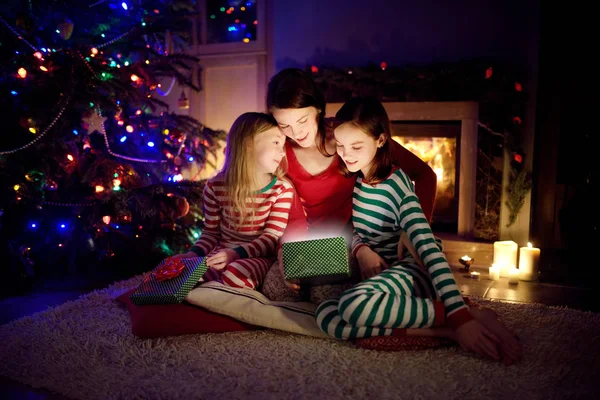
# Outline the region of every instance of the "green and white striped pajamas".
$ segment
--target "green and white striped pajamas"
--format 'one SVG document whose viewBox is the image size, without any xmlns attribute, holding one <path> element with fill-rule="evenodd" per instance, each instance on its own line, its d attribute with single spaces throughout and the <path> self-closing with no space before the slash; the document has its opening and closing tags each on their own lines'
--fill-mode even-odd
<svg viewBox="0 0 600 400">
<path fill-rule="evenodd" d="M 323 331 L 339 339 L 350 339 L 374 336 L 391 335 L 394 328 L 425 328 L 436 326 L 447 317 L 467 309 L 447 262 L 423 213 L 412 183 L 404 172 L 398 169 L 382 182 L 374 186 L 363 183 L 362 178 L 358 178 L 354 188 L 352 219 L 355 231 L 353 243 L 353 255 L 362 246 L 366 245 L 381 256 L 390 267 L 381 273 L 362 282 L 343 293 L 340 299 L 331 299 L 320 304 L 316 312 L 317 322 Z M 411 256 L 405 254 L 400 262 L 397 250 L 400 236 L 403 231 L 407 232 L 409 238 L 426 267 L 428 272 L 423 271 Z"/>
</svg>

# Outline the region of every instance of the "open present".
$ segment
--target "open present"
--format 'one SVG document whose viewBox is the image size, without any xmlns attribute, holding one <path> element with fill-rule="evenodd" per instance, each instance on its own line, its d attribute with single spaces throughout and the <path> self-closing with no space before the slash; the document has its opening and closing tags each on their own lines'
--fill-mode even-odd
<svg viewBox="0 0 600 400">
<path fill-rule="evenodd" d="M 316 285 L 336 283 L 346 281 L 350 278 L 351 274 L 349 260 L 349 251 L 344 237 L 334 237 L 332 238 L 325 238 L 291 242 L 287 242 L 282 245 L 284 273 L 285 279 L 289 280 L 293 279 L 297 279 L 304 283 L 308 283 L 312 285 Z"/>
</svg>

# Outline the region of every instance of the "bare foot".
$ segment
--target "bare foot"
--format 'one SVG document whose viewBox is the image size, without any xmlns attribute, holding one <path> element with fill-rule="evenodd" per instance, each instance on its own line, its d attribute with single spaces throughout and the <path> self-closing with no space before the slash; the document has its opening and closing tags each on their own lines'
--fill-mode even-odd
<svg viewBox="0 0 600 400">
<path fill-rule="evenodd" d="M 426 336 L 433 337 L 446 338 L 455 341 L 457 340 L 454 331 L 450 327 L 444 326 L 446 327 L 428 328 L 410 328 L 406 329 L 406 336 Z"/>
<path fill-rule="evenodd" d="M 488 308 L 482 307 L 474 308 L 476 307 L 470 309 L 472 316 L 486 328 L 496 335 L 500 342 L 499 344 L 502 361 L 507 365 L 511 365 L 521 359 L 521 347 L 519 342 L 515 335 L 499 320 L 496 312 Z"/>
</svg>

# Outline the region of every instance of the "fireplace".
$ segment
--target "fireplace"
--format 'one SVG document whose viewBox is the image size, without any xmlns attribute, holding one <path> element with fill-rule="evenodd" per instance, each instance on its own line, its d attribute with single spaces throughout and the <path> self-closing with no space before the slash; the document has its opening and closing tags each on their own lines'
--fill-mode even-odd
<svg viewBox="0 0 600 400">
<path fill-rule="evenodd" d="M 459 143 L 461 125 L 460 121 L 392 121 L 391 126 L 392 138 L 429 165 L 437 175 L 437 190 L 432 223 L 432 229 L 437 232 L 458 233 L 458 207 L 459 193 L 458 189 L 460 160 L 457 151 Z"/>
<path fill-rule="evenodd" d="M 474 228 L 476 175 L 478 104 L 474 102 L 389 102 L 384 104 L 392 126 L 392 138 L 402 144 L 430 165 L 438 177 L 438 189 L 432 224 L 433 231 L 454 233 L 466 237 L 472 237 Z M 333 117 L 343 104 L 330 102 L 327 106 L 327 116 Z"/>
</svg>

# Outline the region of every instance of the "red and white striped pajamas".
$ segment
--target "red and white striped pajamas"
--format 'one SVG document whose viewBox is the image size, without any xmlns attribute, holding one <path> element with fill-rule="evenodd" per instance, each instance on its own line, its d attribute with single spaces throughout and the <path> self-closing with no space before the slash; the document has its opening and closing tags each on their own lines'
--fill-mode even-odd
<svg viewBox="0 0 600 400">
<path fill-rule="evenodd" d="M 234 211 L 229 193 L 221 177 L 217 176 L 207 182 L 204 191 L 204 207 L 205 225 L 200 238 L 190 250 L 201 256 L 211 255 L 225 248 L 233 249 L 240 257 L 219 271 L 210 268 L 203 276 L 203 280 L 220 280 L 228 286 L 259 289 L 270 267 L 275 259 L 275 249 L 286 227 L 295 190 L 289 182 L 274 177 L 271 183 L 247 200 L 247 206 L 254 209 L 256 215 L 247 217 L 243 224 L 236 225 L 240 218 L 240 213 Z"/>
</svg>

